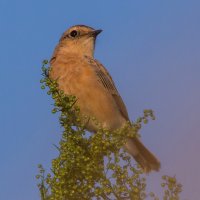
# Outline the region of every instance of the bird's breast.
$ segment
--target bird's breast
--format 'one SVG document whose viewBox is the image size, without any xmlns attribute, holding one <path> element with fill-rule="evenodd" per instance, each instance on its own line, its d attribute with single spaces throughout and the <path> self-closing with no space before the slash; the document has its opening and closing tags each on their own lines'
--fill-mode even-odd
<svg viewBox="0 0 200 200">
<path fill-rule="evenodd" d="M 105 127 L 112 129 L 118 128 L 123 124 L 125 120 L 121 115 L 112 96 L 100 83 L 96 75 L 94 68 L 87 62 L 83 59 L 68 59 L 63 62 L 63 60 L 55 62 L 51 67 L 52 68 L 51 73 L 51 78 L 58 81 L 59 89 L 63 90 L 66 95 L 72 95 L 76 96 L 77 100 L 77 105 L 80 107 L 81 115 L 88 118 L 93 119 L 93 118 Z M 96 123 L 94 121 L 90 120 L 87 126 L 87 130 L 96 131 L 97 129 Z"/>
</svg>

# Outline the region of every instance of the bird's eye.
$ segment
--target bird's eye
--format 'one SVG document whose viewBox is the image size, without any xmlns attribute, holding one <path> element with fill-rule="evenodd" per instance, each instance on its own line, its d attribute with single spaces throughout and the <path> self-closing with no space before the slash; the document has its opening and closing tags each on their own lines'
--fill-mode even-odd
<svg viewBox="0 0 200 200">
<path fill-rule="evenodd" d="M 76 30 L 72 30 L 70 33 L 70 36 L 74 38 L 77 36 L 78 36 L 78 32 Z"/>
</svg>

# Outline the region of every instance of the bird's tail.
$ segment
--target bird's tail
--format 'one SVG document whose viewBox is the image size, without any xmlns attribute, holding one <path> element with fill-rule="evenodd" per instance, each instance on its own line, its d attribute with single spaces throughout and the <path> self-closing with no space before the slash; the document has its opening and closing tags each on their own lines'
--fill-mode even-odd
<svg viewBox="0 0 200 200">
<path fill-rule="evenodd" d="M 145 173 L 148 173 L 153 170 L 158 171 L 160 168 L 160 163 L 158 159 L 146 148 L 138 138 L 128 138 L 126 143 L 125 146 L 126 149 L 133 157 L 139 164 L 141 166 Z"/>
</svg>

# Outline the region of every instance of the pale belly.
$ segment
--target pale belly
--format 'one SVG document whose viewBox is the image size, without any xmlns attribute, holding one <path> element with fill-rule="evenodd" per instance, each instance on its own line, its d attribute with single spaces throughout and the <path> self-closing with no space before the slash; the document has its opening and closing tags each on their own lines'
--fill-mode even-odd
<svg viewBox="0 0 200 200">
<path fill-rule="evenodd" d="M 109 96 L 104 95 L 100 94 L 98 95 L 92 94 L 86 95 L 88 94 L 83 94 L 85 95 L 81 95 L 77 102 L 77 104 L 80 108 L 81 114 L 82 115 L 87 118 L 84 119 L 89 119 L 89 120 L 86 126 L 86 128 L 90 131 L 95 132 L 98 130 L 99 126 L 101 126 L 110 130 L 114 130 L 120 128 L 126 121 L 121 114 L 112 98 Z"/>
</svg>

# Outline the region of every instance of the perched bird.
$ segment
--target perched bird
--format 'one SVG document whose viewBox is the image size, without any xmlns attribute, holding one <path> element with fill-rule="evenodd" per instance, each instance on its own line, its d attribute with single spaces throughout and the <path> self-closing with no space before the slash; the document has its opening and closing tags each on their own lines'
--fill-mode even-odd
<svg viewBox="0 0 200 200">
<path fill-rule="evenodd" d="M 101 30 L 96 30 L 88 26 L 82 25 L 76 25 L 65 31 L 55 49 L 52 57 L 50 63 L 51 68 L 50 77 L 58 82 L 59 89 L 63 90 L 65 94 L 76 96 L 78 100 L 76 102 L 80 109 L 82 115 L 94 118 L 103 125 L 103 127 L 107 128 L 112 131 L 121 127 L 129 120 L 129 118 L 126 107 L 117 89 L 116 88 L 112 78 L 104 66 L 94 58 L 95 43 L 97 35 L 103 31 Z M 145 172 L 149 172 L 153 170 L 158 171 L 160 167 L 160 162 L 142 143 L 138 138 L 127 138 L 125 148 L 141 166 Z M 87 131 L 97 132 L 98 128 L 96 124 L 93 120 L 89 120 L 86 126 Z"/>
</svg>

